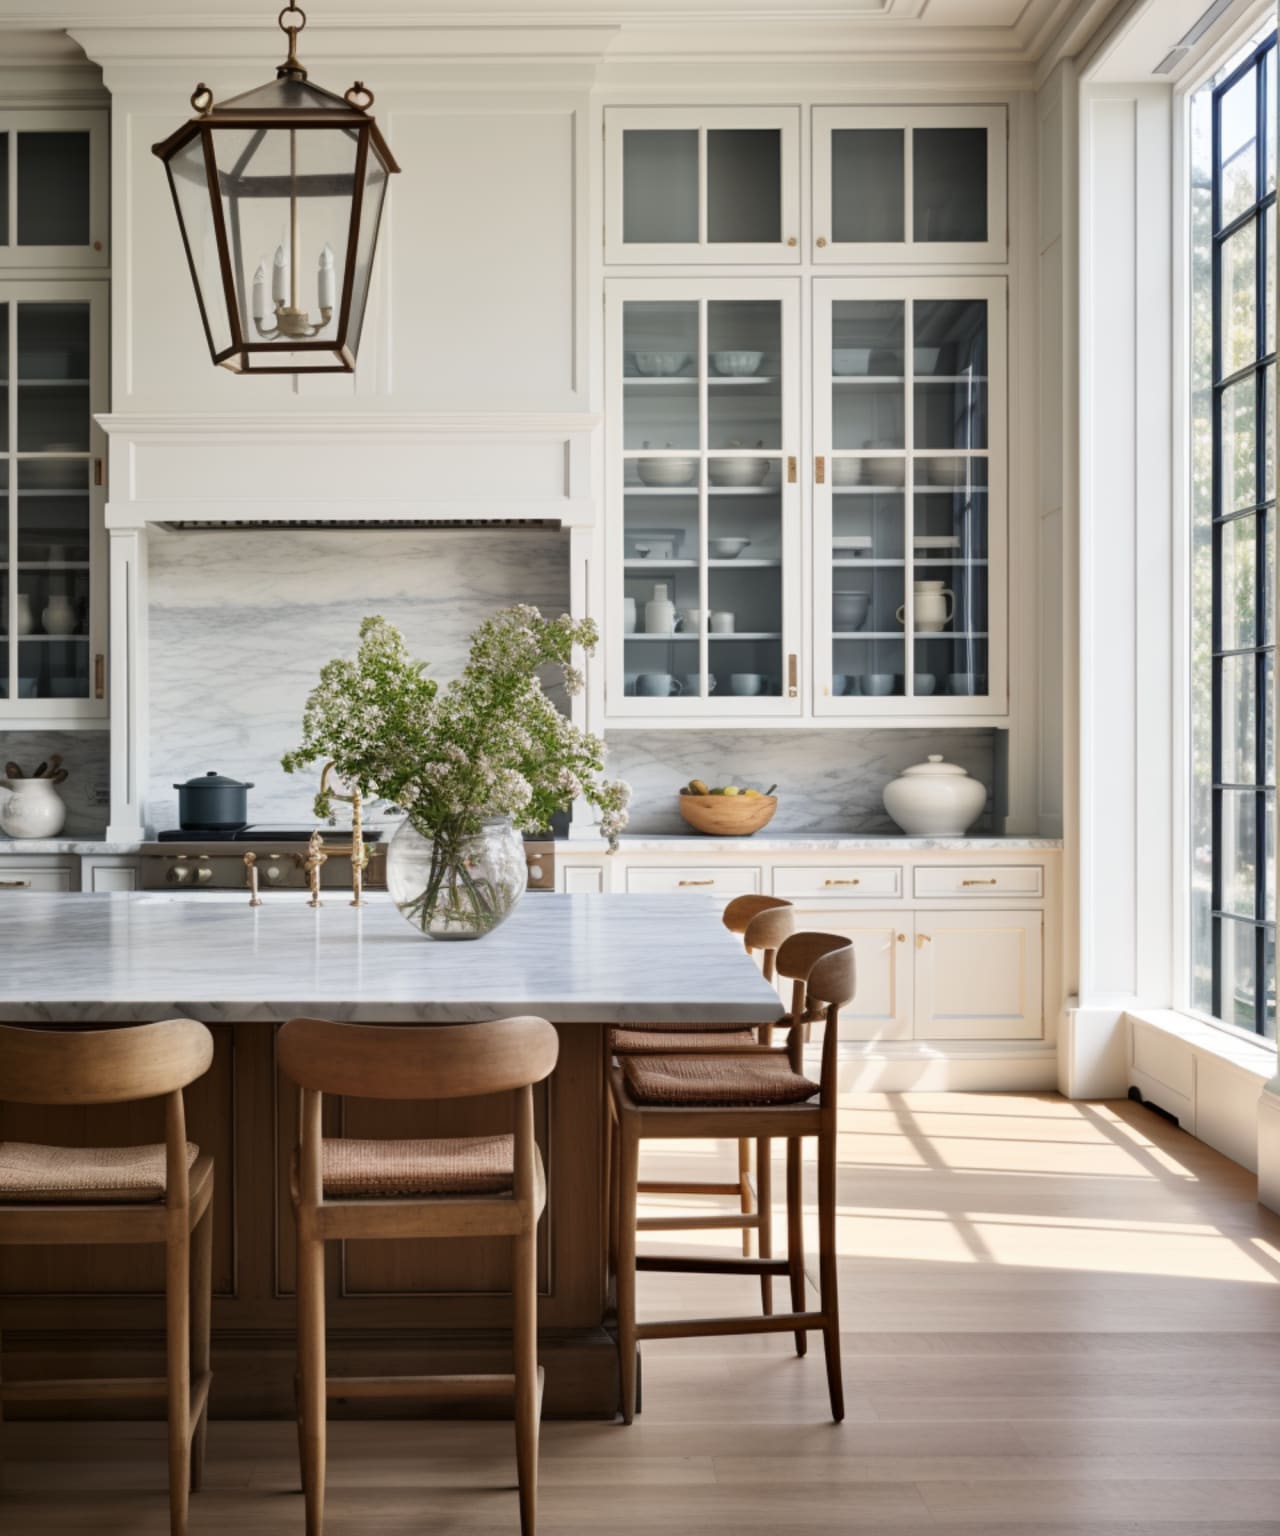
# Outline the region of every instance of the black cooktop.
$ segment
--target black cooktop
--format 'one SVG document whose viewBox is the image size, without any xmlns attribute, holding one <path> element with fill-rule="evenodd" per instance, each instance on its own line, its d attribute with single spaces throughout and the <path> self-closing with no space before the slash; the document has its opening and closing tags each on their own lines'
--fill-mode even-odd
<svg viewBox="0 0 1280 1536">
<path fill-rule="evenodd" d="M 238 842 L 307 842 L 316 828 L 313 824 L 305 827 L 277 827 L 249 825 L 236 829 L 202 830 L 172 829 L 158 832 L 156 840 L 160 842 L 207 843 Z M 329 839 L 349 836 L 349 828 L 337 828 L 321 827 L 322 833 Z M 364 830 L 364 842 L 373 843 L 380 841 L 383 834 L 379 827 Z"/>
</svg>

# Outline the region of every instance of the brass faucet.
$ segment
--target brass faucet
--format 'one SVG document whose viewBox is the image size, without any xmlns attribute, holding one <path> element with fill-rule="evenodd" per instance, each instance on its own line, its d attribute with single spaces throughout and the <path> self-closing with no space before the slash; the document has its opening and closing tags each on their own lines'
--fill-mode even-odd
<svg viewBox="0 0 1280 1536">
<path fill-rule="evenodd" d="M 363 840 L 362 819 L 362 797 L 357 786 L 346 794 L 330 788 L 330 777 L 335 765 L 329 761 L 322 770 L 320 790 L 352 805 L 352 828 L 349 843 L 326 843 L 320 829 L 314 831 L 308 843 L 306 856 L 298 861 L 310 880 L 310 907 L 321 907 L 320 892 L 321 868 L 331 854 L 350 856 L 352 872 L 352 906 L 363 907 L 363 876 L 371 855 Z"/>
</svg>

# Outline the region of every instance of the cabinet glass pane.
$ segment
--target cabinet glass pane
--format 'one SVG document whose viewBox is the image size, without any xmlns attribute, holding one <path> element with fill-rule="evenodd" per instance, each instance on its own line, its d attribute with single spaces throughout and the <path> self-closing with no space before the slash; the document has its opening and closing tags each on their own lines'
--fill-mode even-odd
<svg viewBox="0 0 1280 1536">
<path fill-rule="evenodd" d="M 781 239 L 781 132 L 776 129 L 713 129 L 707 131 L 707 236 L 709 243 L 778 243 Z"/>
<path fill-rule="evenodd" d="M 985 242 L 988 238 L 987 199 L 987 131 L 981 128 L 913 129 L 913 240 L 926 243 L 961 242 Z"/>
<path fill-rule="evenodd" d="M 902 129 L 835 129 L 831 135 L 831 174 L 832 240 L 837 243 L 865 243 L 902 242 L 905 238 L 905 137 Z"/>
<path fill-rule="evenodd" d="M 29 453 L 76 453 L 89 451 L 90 415 L 89 386 L 90 352 L 90 315 L 88 303 L 22 303 L 18 304 L 17 377 L 18 452 Z"/>
<path fill-rule="evenodd" d="M 10 242 L 9 219 L 9 137 L 7 133 L 0 133 L 0 245 L 6 245 Z"/>
<path fill-rule="evenodd" d="M 708 645 L 713 691 L 742 698 L 782 695 L 782 532 L 780 463 L 776 459 L 711 459 L 708 464 Z"/>
<path fill-rule="evenodd" d="M 1219 227 L 1227 224 L 1257 200 L 1256 109 L 1256 75 L 1250 70 L 1222 99 L 1220 106 L 1220 146 L 1221 214 Z"/>
<path fill-rule="evenodd" d="M 623 238 L 626 243 L 673 244 L 697 244 L 699 202 L 698 133 L 696 129 L 662 130 L 624 130 L 623 137 Z"/>
<path fill-rule="evenodd" d="M 699 319 L 697 302 L 638 302 L 625 304 L 623 324 L 624 366 L 624 446 L 628 449 L 695 449 L 699 443 Z M 660 477 L 663 472 L 656 468 L 653 475 Z"/>
<path fill-rule="evenodd" d="M 712 450 L 742 447 L 778 450 L 781 446 L 782 422 L 781 353 L 781 305 L 776 301 L 710 301 L 707 306 L 708 392 L 708 440 Z"/>
<path fill-rule="evenodd" d="M 10 425 L 11 419 L 12 385 L 9 375 L 10 359 L 10 305 L 4 302 L 0 307 L 0 453 L 10 452 Z"/>
<path fill-rule="evenodd" d="M 20 132 L 17 137 L 17 244 L 28 246 L 88 246 L 90 242 L 90 135 L 86 132 Z"/>
<path fill-rule="evenodd" d="M 902 450 L 905 445 L 905 305 L 900 301 L 836 301 L 833 307 L 832 352 L 832 442 L 834 449 L 853 451 Z M 857 473 L 856 466 L 850 465 L 845 473 Z"/>
<path fill-rule="evenodd" d="M 88 698 L 88 635 L 90 615 L 90 501 L 87 459 L 43 459 L 17 460 L 17 609 L 14 633 L 23 637 L 18 645 L 19 696 L 41 698 Z"/>
<path fill-rule="evenodd" d="M 944 300 L 915 302 L 912 359 L 915 376 L 914 397 L 914 445 L 917 450 L 986 448 L 988 442 L 987 323 L 985 302 Z"/>
</svg>

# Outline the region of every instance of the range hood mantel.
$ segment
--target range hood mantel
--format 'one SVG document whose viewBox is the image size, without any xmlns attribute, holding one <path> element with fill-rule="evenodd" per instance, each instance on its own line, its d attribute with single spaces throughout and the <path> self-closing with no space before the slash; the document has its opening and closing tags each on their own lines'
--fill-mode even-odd
<svg viewBox="0 0 1280 1536">
<path fill-rule="evenodd" d="M 205 417 L 110 414 L 98 418 L 110 441 L 108 530 L 142 529 L 151 524 L 187 530 L 197 527 L 511 527 L 526 524 L 586 529 L 596 522 L 592 469 L 601 418 L 588 414 L 403 414 L 314 411 Z"/>
</svg>

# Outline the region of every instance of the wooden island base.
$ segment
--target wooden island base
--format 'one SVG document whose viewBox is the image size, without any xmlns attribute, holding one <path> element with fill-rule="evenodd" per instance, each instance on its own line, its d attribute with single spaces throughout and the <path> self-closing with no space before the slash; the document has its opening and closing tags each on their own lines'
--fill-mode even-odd
<svg viewBox="0 0 1280 1536">
<path fill-rule="evenodd" d="M 296 1095 L 277 1074 L 271 1023 L 211 1024 L 217 1047 L 213 1069 L 187 1092 L 188 1135 L 215 1158 L 212 1413 L 219 1417 L 292 1418 L 294 1411 L 294 1229 L 287 1181 L 296 1132 Z M 608 1296 L 602 1087 L 607 1024 L 562 1023 L 558 1068 L 535 1090 L 537 1133 L 548 1173 L 549 1205 L 539 1233 L 540 1355 L 546 1374 L 544 1412 L 561 1417 L 612 1417 L 618 1403 L 617 1352 L 606 1322 Z M 509 1370 L 509 1243 L 477 1239 L 473 1242 L 354 1242 L 330 1245 L 327 1267 L 330 1372 L 336 1376 Z M 163 1254 L 153 1249 L 87 1248 L 7 1249 L 0 1264 L 0 1326 L 5 1374 L 11 1379 L 155 1374 L 163 1369 Z M 433 1105 L 346 1100 L 326 1102 L 326 1134 L 375 1137 L 465 1135 L 509 1128 L 506 1101 L 473 1100 Z M 163 1139 L 159 1104 L 64 1110 L 0 1104 L 0 1138 L 72 1145 L 122 1145 Z M 160 1404 L 12 1404 L 10 1417 L 139 1417 L 163 1411 Z M 484 1404 L 334 1401 L 335 1416 L 483 1413 Z"/>
</svg>

